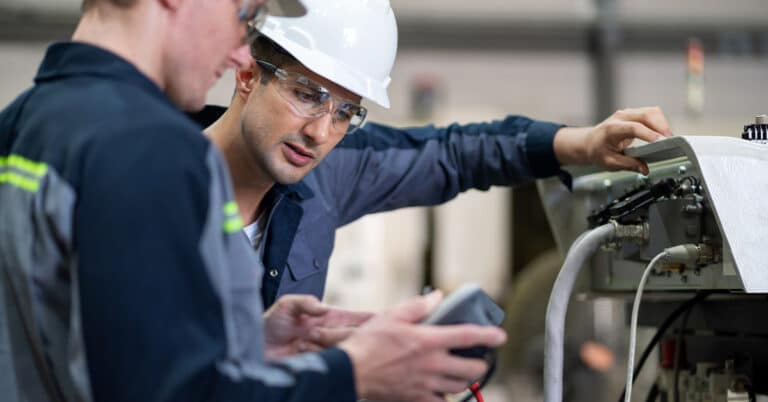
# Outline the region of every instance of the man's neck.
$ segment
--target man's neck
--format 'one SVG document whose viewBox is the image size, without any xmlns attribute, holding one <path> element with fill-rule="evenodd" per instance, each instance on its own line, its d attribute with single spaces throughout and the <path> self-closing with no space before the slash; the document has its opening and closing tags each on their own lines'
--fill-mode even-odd
<svg viewBox="0 0 768 402">
<path fill-rule="evenodd" d="M 166 88 L 162 72 L 163 54 L 162 43 L 164 20 L 163 15 L 148 9 L 150 2 L 139 2 L 127 10 L 104 4 L 97 5 L 83 14 L 73 35 L 71 40 L 90 44 L 105 49 L 127 60 L 163 90 Z"/>
<path fill-rule="evenodd" d="M 235 197 L 241 216 L 245 225 L 252 224 L 263 211 L 262 201 L 274 183 L 259 167 L 253 160 L 242 143 L 241 124 L 240 126 L 242 107 L 242 103 L 235 99 L 225 113 L 218 120 L 205 130 L 206 134 L 222 153 L 226 159 L 234 187 Z"/>
</svg>

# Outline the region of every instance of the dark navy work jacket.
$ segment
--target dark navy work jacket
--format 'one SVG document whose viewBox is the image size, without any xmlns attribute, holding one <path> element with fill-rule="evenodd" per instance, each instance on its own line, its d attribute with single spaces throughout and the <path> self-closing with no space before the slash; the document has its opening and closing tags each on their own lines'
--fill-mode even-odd
<svg viewBox="0 0 768 402">
<path fill-rule="evenodd" d="M 243 235 L 242 224 L 224 160 L 195 124 L 168 99 L 160 88 L 127 61 L 103 49 L 80 43 L 66 42 L 50 46 L 32 88 L 0 113 L 0 386 L 2 402 L 74 401 L 147 402 L 196 401 L 285 401 L 356 401 L 352 364 L 344 351 L 334 348 L 267 362 L 265 356 L 265 337 L 260 288 L 263 266 Z"/>
</svg>

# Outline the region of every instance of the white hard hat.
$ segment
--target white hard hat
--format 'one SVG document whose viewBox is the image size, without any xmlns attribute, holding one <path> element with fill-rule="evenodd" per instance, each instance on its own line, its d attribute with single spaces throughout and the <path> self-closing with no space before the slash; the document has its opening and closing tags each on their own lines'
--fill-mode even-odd
<svg viewBox="0 0 768 402">
<path fill-rule="evenodd" d="M 308 11 L 306 15 L 296 18 L 268 16 L 258 31 L 282 47 L 308 69 L 362 97 L 388 108 L 390 103 L 386 90 L 391 80 L 390 75 L 397 49 L 397 28 L 394 14 L 388 0 L 302 0 Z"/>
</svg>

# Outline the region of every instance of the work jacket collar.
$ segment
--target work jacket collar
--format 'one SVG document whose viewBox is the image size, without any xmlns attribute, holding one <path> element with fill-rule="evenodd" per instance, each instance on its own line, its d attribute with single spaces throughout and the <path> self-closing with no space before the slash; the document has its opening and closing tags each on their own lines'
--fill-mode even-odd
<svg viewBox="0 0 768 402">
<path fill-rule="evenodd" d="M 275 184 L 272 190 L 280 194 L 282 194 L 292 199 L 300 200 L 305 200 L 313 197 L 314 193 L 310 187 L 302 180 L 296 183 L 285 185 L 279 184 Z"/>
<path fill-rule="evenodd" d="M 98 76 L 106 78 L 110 78 L 135 85 L 150 93 L 171 102 L 157 85 L 141 72 L 131 63 L 123 58 L 105 49 L 82 42 L 58 42 L 49 46 L 35 78 L 36 83 L 77 76 Z"/>
</svg>

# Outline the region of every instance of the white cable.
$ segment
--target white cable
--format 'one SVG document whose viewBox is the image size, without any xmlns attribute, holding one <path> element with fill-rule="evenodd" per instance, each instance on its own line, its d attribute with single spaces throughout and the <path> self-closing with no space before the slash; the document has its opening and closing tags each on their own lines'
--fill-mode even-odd
<svg viewBox="0 0 768 402">
<path fill-rule="evenodd" d="M 578 275 L 585 263 L 599 247 L 609 240 L 613 239 L 617 225 L 609 223 L 582 234 L 574 242 L 569 250 L 564 263 L 553 286 L 547 307 L 545 323 L 544 372 L 544 402 L 562 402 L 565 321 L 568 303 Z"/>
<path fill-rule="evenodd" d="M 630 333 L 629 349 L 627 365 L 627 376 L 626 383 L 625 402 L 630 402 L 632 393 L 634 364 L 637 332 L 637 324 L 640 304 L 642 297 L 643 291 L 649 275 L 659 260 L 668 255 L 666 250 L 655 256 L 647 266 L 644 271 L 638 286 L 634 300 L 632 309 Z"/>
<path fill-rule="evenodd" d="M 635 352 L 637 332 L 637 324 L 640 304 L 643 292 L 648 276 L 660 259 L 665 258 L 667 263 L 694 264 L 703 262 L 712 257 L 712 252 L 711 247 L 705 244 L 684 244 L 668 248 L 654 257 L 645 269 L 642 276 L 634 299 L 631 319 L 629 351 L 628 355 L 625 402 L 630 402 L 632 390 Z"/>
</svg>

